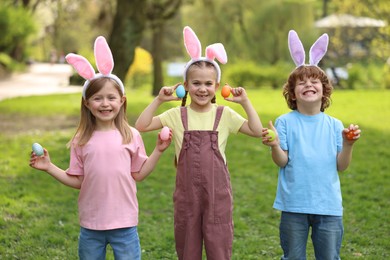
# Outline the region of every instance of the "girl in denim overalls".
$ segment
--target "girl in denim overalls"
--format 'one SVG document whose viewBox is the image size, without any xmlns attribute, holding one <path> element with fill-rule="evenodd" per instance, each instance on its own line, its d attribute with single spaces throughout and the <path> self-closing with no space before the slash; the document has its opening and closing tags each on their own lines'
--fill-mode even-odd
<svg viewBox="0 0 390 260">
<path fill-rule="evenodd" d="M 201 46 L 196 34 L 188 27 L 184 27 L 184 40 L 186 48 L 192 59 L 187 63 L 184 73 L 184 79 L 185 95 L 182 100 L 182 106 L 171 109 L 157 116 L 153 116 L 155 112 L 164 101 L 181 100 L 173 95 L 179 83 L 172 87 L 163 87 L 152 103 L 142 112 L 135 125 L 139 131 L 151 131 L 167 126 L 172 130 L 175 145 L 177 170 L 176 185 L 173 197 L 174 203 L 174 218 L 176 249 L 179 259 L 194 260 L 202 259 L 202 248 L 204 243 L 207 259 L 216 260 L 231 259 L 232 252 L 233 232 L 232 212 L 233 206 L 232 192 L 225 154 L 225 148 L 229 134 L 240 132 L 250 136 L 257 137 L 261 136 L 262 125 L 256 112 L 247 96 L 244 88 L 240 87 L 230 89 L 233 97 L 226 100 L 241 104 L 247 115 L 247 120 L 228 107 L 219 106 L 215 104 L 215 95 L 220 83 L 221 72 L 219 66 L 213 59 L 217 58 L 221 63 L 226 63 L 227 57 L 223 45 L 219 43 L 211 45 L 206 48 L 206 57 L 201 57 Z M 191 96 L 191 105 L 186 106 L 187 93 Z"/>
</svg>

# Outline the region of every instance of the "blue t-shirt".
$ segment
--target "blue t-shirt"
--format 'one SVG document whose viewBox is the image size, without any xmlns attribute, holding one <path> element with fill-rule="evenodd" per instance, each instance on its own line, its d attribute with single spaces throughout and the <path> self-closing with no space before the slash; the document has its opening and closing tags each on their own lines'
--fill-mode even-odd
<svg viewBox="0 0 390 260">
<path fill-rule="evenodd" d="M 342 216 L 343 210 L 340 183 L 337 168 L 337 154 L 342 150 L 342 135 L 343 125 L 341 121 L 323 113 L 310 116 L 302 114 L 295 110 L 277 118 L 275 124 L 280 140 L 280 145 L 282 149 L 288 151 L 288 162 L 285 167 L 280 168 L 279 172 L 276 198 L 274 204 L 274 208 L 283 211 L 298 213 L 325 215 Z"/>
</svg>

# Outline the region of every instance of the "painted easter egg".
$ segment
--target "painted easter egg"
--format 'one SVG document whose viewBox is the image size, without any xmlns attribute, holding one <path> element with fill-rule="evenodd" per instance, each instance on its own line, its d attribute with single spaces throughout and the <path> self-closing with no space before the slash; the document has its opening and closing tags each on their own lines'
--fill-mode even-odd
<svg viewBox="0 0 390 260">
<path fill-rule="evenodd" d="M 229 96 L 231 92 L 231 87 L 227 84 L 226 84 L 222 87 L 221 91 L 221 95 L 225 98 L 229 97 Z"/>
<path fill-rule="evenodd" d="M 170 129 L 166 126 L 164 126 L 161 131 L 160 134 L 160 136 L 161 140 L 165 141 L 169 139 L 170 135 Z"/>
<path fill-rule="evenodd" d="M 183 98 L 185 95 L 185 89 L 183 85 L 179 85 L 176 89 L 176 96 L 180 98 Z"/>
<path fill-rule="evenodd" d="M 32 146 L 32 149 L 34 153 L 38 156 L 42 156 L 44 153 L 43 147 L 38 143 L 34 143 Z"/>
</svg>

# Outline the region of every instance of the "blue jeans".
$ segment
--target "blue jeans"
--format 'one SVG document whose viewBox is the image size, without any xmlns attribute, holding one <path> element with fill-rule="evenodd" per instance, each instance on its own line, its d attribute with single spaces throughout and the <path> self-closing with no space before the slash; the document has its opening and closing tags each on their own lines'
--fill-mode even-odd
<svg viewBox="0 0 390 260">
<path fill-rule="evenodd" d="M 106 247 L 109 243 L 113 249 L 115 260 L 141 260 L 141 251 L 139 238 L 137 230 L 137 227 L 124 228 L 109 230 L 92 230 L 81 227 L 79 241 L 79 256 L 80 260 L 104 260 L 106 257 Z"/>
<path fill-rule="evenodd" d="M 336 260 L 340 259 L 340 249 L 344 230 L 343 229 L 342 216 L 336 216 L 318 215 L 283 212 L 282 211 L 280 226 L 280 241 L 284 254 L 284 256 L 280 259 L 297 260 L 302 260 L 306 259 L 306 247 L 310 226 L 312 230 L 311 237 L 315 254 L 316 260 Z"/>
</svg>

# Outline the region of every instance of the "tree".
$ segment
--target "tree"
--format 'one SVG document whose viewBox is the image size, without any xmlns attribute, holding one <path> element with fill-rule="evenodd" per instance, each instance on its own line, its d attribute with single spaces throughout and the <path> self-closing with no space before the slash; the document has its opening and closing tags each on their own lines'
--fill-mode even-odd
<svg viewBox="0 0 390 260">
<path fill-rule="evenodd" d="M 135 49 L 141 41 L 146 22 L 145 9 L 146 1 L 142 0 L 117 0 L 117 6 L 112 29 L 109 39 L 109 43 L 116 64 L 113 72 L 121 79 L 125 79 L 127 72 L 134 59 Z"/>
<path fill-rule="evenodd" d="M 165 29 L 166 22 L 174 17 L 178 11 L 181 5 L 182 0 L 160 0 L 158 1 L 149 1 L 149 5 L 147 7 L 146 15 L 152 31 L 152 43 L 151 52 L 153 59 L 153 82 L 152 95 L 156 96 L 158 94 L 161 87 L 164 84 L 162 67 L 164 43 Z"/>
<path fill-rule="evenodd" d="M 26 55 L 26 47 L 29 43 L 29 38 L 35 33 L 36 29 L 36 25 L 34 21 L 33 17 L 30 12 L 23 7 L 1 4 L 0 5 L 0 26 L 2 34 L 0 38 L 0 51 L 5 53 L 15 60 L 21 62 L 25 61 Z"/>
<path fill-rule="evenodd" d="M 335 35 L 330 39 L 334 52 L 340 54 L 335 56 L 338 60 L 342 56 L 346 55 L 346 62 L 350 62 L 353 59 L 346 50 L 345 46 L 345 42 L 354 42 L 358 45 L 362 46 L 367 52 L 361 56 L 362 60 L 375 59 L 385 62 L 390 56 L 390 25 L 389 27 L 390 19 L 390 6 L 388 0 L 362 0 L 358 1 L 352 0 L 346 0 L 342 1 L 333 1 L 333 13 L 344 14 L 348 14 L 358 16 L 368 17 L 385 21 L 388 26 L 377 28 L 336 28 L 330 31 Z M 340 51 L 345 51 L 340 53 Z"/>
</svg>

